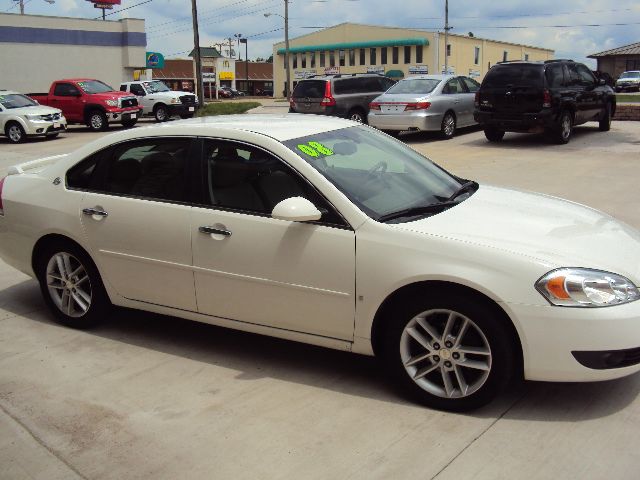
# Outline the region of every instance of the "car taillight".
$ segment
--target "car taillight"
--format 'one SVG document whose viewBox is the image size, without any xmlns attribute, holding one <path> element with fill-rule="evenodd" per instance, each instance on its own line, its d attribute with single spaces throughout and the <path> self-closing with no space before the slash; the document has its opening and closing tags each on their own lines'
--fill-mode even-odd
<svg viewBox="0 0 640 480">
<path fill-rule="evenodd" d="M 543 92 L 543 107 L 549 108 L 550 107 L 551 107 L 552 100 L 551 95 L 549 90 L 545 89 Z"/>
<path fill-rule="evenodd" d="M 330 82 L 326 82 L 325 85 L 325 92 L 324 97 L 321 102 L 321 105 L 326 106 L 335 106 L 336 102 L 335 98 L 331 95 L 331 86 Z"/>
<path fill-rule="evenodd" d="M 369 104 L 370 111 L 371 110 L 381 110 L 380 103 L 374 102 L 373 102 Z"/>
<path fill-rule="evenodd" d="M 405 111 L 412 110 L 424 110 L 428 109 L 431 105 L 431 103 L 429 102 L 419 102 L 415 103 L 410 103 L 405 106 Z"/>
<path fill-rule="evenodd" d="M 0 180 L 0 215 L 2 215 L 4 214 L 3 210 L 2 195 L 3 188 L 4 182 L 6 177 L 1 179 Z"/>
<path fill-rule="evenodd" d="M 290 107 L 293 108 L 295 107 L 295 103 L 293 99 L 293 98 L 292 96 L 289 100 Z"/>
<path fill-rule="evenodd" d="M 480 103 L 480 96 L 479 91 L 476 91 L 475 94 L 474 101 L 474 105 L 477 107 L 479 107 Z"/>
</svg>

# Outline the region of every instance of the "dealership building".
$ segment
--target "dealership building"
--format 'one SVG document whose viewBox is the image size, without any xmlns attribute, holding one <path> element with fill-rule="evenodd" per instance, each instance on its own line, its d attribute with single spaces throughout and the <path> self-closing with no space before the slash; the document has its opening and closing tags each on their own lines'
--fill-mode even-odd
<svg viewBox="0 0 640 480">
<path fill-rule="evenodd" d="M 415 74 L 434 73 L 444 73 L 446 52 L 448 59 L 448 69 L 450 73 L 469 76 L 480 81 L 492 65 L 499 62 L 520 59 L 533 61 L 553 59 L 554 51 L 545 48 L 474 37 L 472 33 L 468 35 L 449 34 L 446 48 L 444 33 L 402 28 L 344 23 L 302 36 L 290 40 L 290 71 L 293 85 L 301 79 L 318 74 L 378 73 L 397 79 Z M 281 42 L 273 46 L 275 96 L 284 95 L 286 76 L 284 59 L 285 45 Z"/>
<path fill-rule="evenodd" d="M 146 68 L 146 45 L 145 22 L 140 19 L 123 19 L 115 21 L 48 16 L 11 14 L 3 13 L 0 17 L 0 48 L 2 63 L 0 70 L 0 89 L 9 89 L 24 92 L 44 92 L 55 79 L 83 77 L 96 78 L 117 88 L 121 82 L 133 80 L 135 70 Z"/>
</svg>

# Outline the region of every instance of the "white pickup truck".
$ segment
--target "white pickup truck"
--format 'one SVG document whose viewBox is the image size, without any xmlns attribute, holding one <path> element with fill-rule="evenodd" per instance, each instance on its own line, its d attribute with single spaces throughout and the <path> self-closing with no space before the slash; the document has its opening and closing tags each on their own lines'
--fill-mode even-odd
<svg viewBox="0 0 640 480">
<path fill-rule="evenodd" d="M 179 116 L 184 119 L 193 117 L 198 107 L 198 102 L 196 96 L 192 93 L 181 91 L 174 91 L 170 89 L 162 82 L 157 80 L 151 81 L 143 81 L 125 82 L 120 85 L 120 90 L 124 92 L 129 92 L 137 97 L 139 105 L 143 107 L 142 115 L 155 117 L 156 121 L 161 122 L 167 121 L 171 116 Z"/>
</svg>

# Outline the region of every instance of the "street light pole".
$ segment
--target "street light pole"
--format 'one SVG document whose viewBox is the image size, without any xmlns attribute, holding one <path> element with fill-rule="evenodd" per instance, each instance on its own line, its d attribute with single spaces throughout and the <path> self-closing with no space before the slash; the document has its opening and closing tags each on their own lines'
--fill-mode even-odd
<svg viewBox="0 0 640 480">
<path fill-rule="evenodd" d="M 285 90 L 286 98 L 289 99 L 290 95 L 291 78 L 290 71 L 290 64 L 289 53 L 290 49 L 289 44 L 289 39 L 288 32 L 289 34 L 288 23 L 288 6 L 289 0 L 284 0 L 285 4 L 285 14 L 284 18 L 285 24 L 285 51 L 286 73 L 286 86 Z"/>
<path fill-rule="evenodd" d="M 192 0 L 192 14 L 194 37 L 194 57 L 196 64 L 196 85 L 198 102 L 200 107 L 204 107 L 204 91 L 201 60 L 199 40 L 199 33 L 196 0 Z"/>
<path fill-rule="evenodd" d="M 242 38 L 244 39 L 240 39 L 240 42 L 245 44 L 245 63 L 246 85 L 246 90 L 249 95 L 250 88 L 249 90 L 249 70 L 248 49 L 248 39 L 246 38 Z"/>
<path fill-rule="evenodd" d="M 445 52 L 444 57 L 445 55 L 445 69 L 444 73 L 445 75 L 449 73 L 448 64 L 448 34 L 450 27 L 449 28 L 448 17 L 448 0 L 445 0 Z"/>
</svg>

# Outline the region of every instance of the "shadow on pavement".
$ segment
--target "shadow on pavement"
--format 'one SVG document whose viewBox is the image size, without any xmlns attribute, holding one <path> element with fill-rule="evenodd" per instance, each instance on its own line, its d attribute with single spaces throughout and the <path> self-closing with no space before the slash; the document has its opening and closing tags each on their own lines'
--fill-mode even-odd
<svg viewBox="0 0 640 480">
<path fill-rule="evenodd" d="M 385 377 L 377 361 L 373 358 L 250 333 L 242 332 L 178 318 L 116 307 L 107 322 L 84 333 L 237 371 L 237 380 L 253 380 L 268 377 L 396 404 L 417 407 L 415 403 L 399 394 Z M 504 415 L 511 419 L 553 421 L 579 421 L 608 416 L 624 408 L 634 401 L 640 391 L 640 376 L 635 375 L 620 380 L 585 384 L 520 382 L 493 403 L 477 411 L 465 414 L 481 418 L 498 418 Z M 32 320 L 54 325 L 55 321 L 48 311 L 40 314 L 45 307 L 35 280 L 28 280 L 0 291 L 0 308 L 17 315 L 25 315 Z"/>
</svg>

